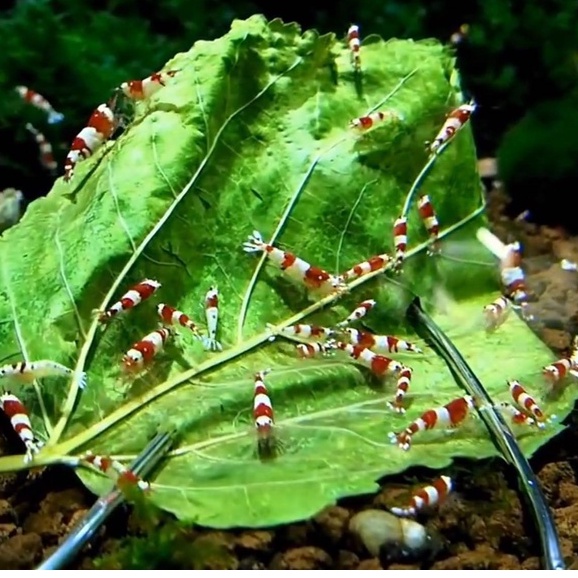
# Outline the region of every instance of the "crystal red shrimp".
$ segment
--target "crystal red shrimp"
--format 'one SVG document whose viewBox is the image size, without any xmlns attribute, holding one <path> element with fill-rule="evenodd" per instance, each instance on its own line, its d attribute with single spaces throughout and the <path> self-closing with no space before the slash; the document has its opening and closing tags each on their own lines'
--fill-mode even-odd
<svg viewBox="0 0 578 578">
<path fill-rule="evenodd" d="M 433 253 L 438 249 L 437 244 L 439 233 L 439 222 L 431 201 L 428 195 L 424 194 L 419 197 L 417 204 L 419 214 L 429 235 L 431 244 L 430 246 L 429 253 Z"/>
<path fill-rule="evenodd" d="M 146 491 L 150 490 L 150 484 L 142 479 L 136 474 L 118 461 L 106 456 L 95 455 L 91 452 L 88 452 L 79 458 L 80 463 L 84 463 L 108 476 L 120 489 L 131 487 L 136 487 L 142 491 Z"/>
<path fill-rule="evenodd" d="M 25 463 L 31 461 L 34 455 L 43 447 L 43 443 L 37 439 L 33 431 L 29 417 L 28 411 L 19 398 L 7 391 L 0 395 L 0 408 L 10 421 L 11 426 L 22 441 L 26 448 L 26 453 L 24 459 Z"/>
<path fill-rule="evenodd" d="M 327 338 L 333 335 L 336 332 L 332 329 L 320 326 L 301 324 L 298 324 L 286 327 L 281 330 L 281 334 L 292 336 L 296 336 L 304 338 L 319 338 L 323 337 Z"/>
<path fill-rule="evenodd" d="M 376 301 L 372 299 L 369 299 L 362 302 L 342 321 L 336 324 L 336 327 L 341 328 L 345 327 L 351 323 L 360 319 L 366 316 L 368 312 L 372 310 L 376 306 Z"/>
<path fill-rule="evenodd" d="M 326 294 L 336 292 L 342 288 L 342 279 L 337 276 L 331 275 L 324 270 L 313 266 L 291 253 L 283 251 L 270 244 L 264 242 L 261 235 L 258 231 L 254 231 L 243 245 L 244 251 L 249 253 L 254 252 L 263 252 L 276 265 L 283 271 L 286 276 L 294 281 L 304 285 L 307 289 Z"/>
<path fill-rule="evenodd" d="M 149 298 L 161 287 L 161 283 L 152 279 L 144 279 L 126 292 L 121 298 L 105 311 L 95 311 L 101 323 L 106 323 L 120 314 L 135 307 L 143 301 Z"/>
<path fill-rule="evenodd" d="M 295 347 L 297 351 L 299 356 L 303 358 L 311 358 L 316 356 L 320 354 L 325 355 L 329 354 L 331 350 L 326 344 L 319 342 L 313 342 L 315 343 L 300 344 Z"/>
<path fill-rule="evenodd" d="M 495 330 L 505 322 L 509 314 L 510 308 L 510 302 L 505 296 L 500 296 L 491 303 L 491 304 L 484 306 L 483 311 L 486 323 L 486 331 L 490 332 Z"/>
<path fill-rule="evenodd" d="M 157 312 L 164 325 L 180 325 L 191 330 L 195 336 L 200 339 L 197 325 L 183 312 L 163 303 L 160 303 L 157 308 Z"/>
<path fill-rule="evenodd" d="M 388 435 L 392 444 L 397 444 L 402 450 L 406 451 L 410 449 L 413 437 L 417 432 L 428 430 L 435 428 L 455 428 L 461 425 L 466 419 L 470 415 L 470 411 L 476 406 L 472 396 L 467 395 L 456 399 L 443 406 L 426 411 L 403 431 L 399 433 L 390 432 Z"/>
<path fill-rule="evenodd" d="M 80 131 L 73 141 L 70 150 L 67 155 L 64 167 L 64 181 L 67 182 L 72 178 L 76 164 L 94 154 L 113 134 L 118 126 L 118 122 L 112 109 L 106 104 L 100 104 L 92 114 L 88 121 L 86 126 Z"/>
<path fill-rule="evenodd" d="M 0 367 L 0 378 L 9 378 L 21 383 L 32 383 L 34 380 L 46 377 L 63 376 L 73 377 L 75 371 L 57 362 L 49 360 L 37 360 L 39 361 L 29 362 L 24 361 L 11 364 L 4 365 Z M 79 388 L 84 389 L 87 381 L 87 374 L 84 372 L 80 372 Z"/>
<path fill-rule="evenodd" d="M 407 217 L 401 216 L 395 220 L 393 229 L 394 243 L 396 254 L 396 267 L 400 268 L 404 259 L 408 241 L 407 233 L 408 229 L 407 224 Z"/>
<path fill-rule="evenodd" d="M 60 122 L 64 119 L 64 115 L 61 113 L 56 111 L 47 99 L 40 94 L 25 86 L 20 85 L 15 87 L 16 91 L 25 102 L 47 113 L 48 117 L 47 120 L 48 124 L 55 124 Z"/>
<path fill-rule="evenodd" d="M 505 295 L 516 304 L 523 307 L 527 306 L 528 298 L 525 275 L 521 267 L 521 248 L 519 242 L 516 242 L 506 245 L 503 258 L 500 263 L 500 273 Z M 523 309 L 524 316 L 528 317 L 528 313 L 524 313 L 525 309 Z"/>
<path fill-rule="evenodd" d="M 351 55 L 351 61 L 355 71 L 360 73 L 361 69 L 360 47 L 359 26 L 352 23 L 348 30 L 347 36 L 347 40 Z"/>
<path fill-rule="evenodd" d="M 452 111 L 447 117 L 442 127 L 432 142 L 426 142 L 426 145 L 431 153 L 435 154 L 441 146 L 452 138 L 469 120 L 477 105 L 472 100 L 469 103 L 460 105 L 460 106 Z"/>
<path fill-rule="evenodd" d="M 521 267 L 521 248 L 519 242 L 515 242 L 506 245 L 500 263 L 500 274 L 505 296 L 511 300 L 517 307 L 520 307 L 523 318 L 527 321 L 532 321 L 533 317 L 529 310 L 528 302 L 529 298 L 528 296 L 524 271 Z"/>
<path fill-rule="evenodd" d="M 526 390 L 519 381 L 513 380 L 507 382 L 513 400 L 523 411 L 534 419 L 539 428 L 544 428 L 547 420 L 546 416 L 533 397 L 528 394 Z M 556 418 L 553 415 L 551 419 Z"/>
<path fill-rule="evenodd" d="M 573 360 L 572 358 L 562 358 L 544 367 L 543 372 L 545 379 L 553 385 L 562 380 L 572 371 L 578 370 L 578 365 L 577 360 Z"/>
<path fill-rule="evenodd" d="M 450 477 L 442 475 L 431 484 L 420 489 L 412 496 L 408 506 L 404 508 L 393 507 L 389 510 L 394 514 L 401 517 L 413 517 L 421 510 L 442 504 L 447 498 L 452 491 L 453 487 L 452 481 Z"/>
<path fill-rule="evenodd" d="M 264 380 L 265 376 L 272 370 L 268 369 L 255 373 L 254 380 L 253 417 L 257 435 L 257 446 L 259 457 L 264 458 L 272 457 L 276 450 L 277 442 L 274 430 L 275 426 L 273 406 Z"/>
<path fill-rule="evenodd" d="M 343 273 L 340 277 L 344 282 L 350 281 L 386 267 L 391 261 L 391 257 L 387 254 L 381 254 L 372 257 L 367 260 L 357 264 Z"/>
<path fill-rule="evenodd" d="M 517 425 L 521 425 L 532 426 L 536 424 L 536 421 L 531 417 L 525 413 L 519 410 L 512 404 L 508 402 L 501 402 L 496 404 L 495 408 L 499 410 L 503 411 L 509 414 L 511 417 L 511 422 Z"/>
<path fill-rule="evenodd" d="M 53 153 L 53 148 L 50 142 L 46 138 L 44 134 L 34 127 L 30 122 L 25 125 L 26 130 L 32 134 L 39 148 L 40 154 L 40 162 L 42 166 L 54 176 L 58 167 L 58 166 Z"/>
<path fill-rule="evenodd" d="M 361 132 L 366 132 L 378 125 L 385 120 L 386 116 L 384 112 L 377 111 L 365 116 L 359 117 L 351 120 L 349 126 L 350 128 L 355 129 Z"/>
<path fill-rule="evenodd" d="M 137 373 L 143 370 L 146 366 L 150 364 L 154 357 L 161 351 L 162 351 L 167 340 L 171 335 L 170 329 L 164 327 L 156 330 L 148 334 L 139 341 L 135 343 L 123 357 L 122 363 L 124 371 Z"/>
<path fill-rule="evenodd" d="M 364 116 L 358 117 L 350 121 L 349 128 L 355 130 L 359 133 L 366 133 L 375 128 L 376 128 L 386 121 L 401 121 L 403 117 L 399 113 L 391 111 L 376 111 Z"/>
<path fill-rule="evenodd" d="M 403 406 L 403 402 L 406 394 L 410 387 L 413 370 L 409 367 L 403 366 L 397 378 L 396 391 L 393 402 L 388 402 L 387 405 L 394 411 L 401 414 L 405 413 L 405 409 Z"/>
<path fill-rule="evenodd" d="M 330 346 L 344 351 L 353 359 L 361 363 L 372 371 L 376 376 L 381 377 L 388 375 L 392 375 L 396 374 L 402 370 L 404 366 L 400 363 L 387 357 L 377 354 L 364 347 L 351 345 L 343 342 L 338 341 Z"/>
<path fill-rule="evenodd" d="M 348 328 L 343 331 L 348 334 L 349 340 L 352 345 L 364 347 L 370 349 L 375 353 L 393 353 L 404 352 L 423 353 L 422 350 L 410 342 L 399 339 L 393 336 L 383 335 L 375 335 L 371 333 L 351 328 Z"/>
<path fill-rule="evenodd" d="M 523 273 L 517 271 L 521 265 L 521 247 L 519 242 L 514 242 L 505 246 L 504 255 L 500 263 L 500 267 L 502 274 L 502 280 L 507 292 L 508 296 L 512 295 L 516 291 L 521 290 L 525 290 L 525 285 L 523 284 Z M 522 281 L 517 280 L 519 276 L 522 280 Z"/>
<path fill-rule="evenodd" d="M 216 338 L 218 326 L 219 314 L 219 292 L 217 287 L 211 286 L 205 296 L 205 311 L 208 335 L 203 339 L 204 345 L 206 350 L 215 351 L 222 351 L 222 345 Z"/>
<path fill-rule="evenodd" d="M 569 374 L 571 374 L 577 377 L 576 373 L 578 370 L 578 337 L 574 337 L 570 356 L 562 358 L 543 368 L 543 375 L 550 384 L 553 385 L 562 380 Z"/>
<path fill-rule="evenodd" d="M 175 76 L 180 70 L 170 70 L 163 72 L 156 72 L 142 80 L 133 80 L 122 83 L 119 88 L 124 94 L 126 96 L 132 100 L 144 100 L 149 98 L 163 87 L 166 86 L 167 81 Z"/>
</svg>

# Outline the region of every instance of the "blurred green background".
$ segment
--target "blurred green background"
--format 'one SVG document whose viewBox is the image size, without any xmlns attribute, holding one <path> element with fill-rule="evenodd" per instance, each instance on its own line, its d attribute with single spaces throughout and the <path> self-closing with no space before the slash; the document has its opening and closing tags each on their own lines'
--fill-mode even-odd
<svg viewBox="0 0 578 578">
<path fill-rule="evenodd" d="M 74 135 L 83 127 L 93 109 L 108 98 L 112 89 L 126 79 L 143 78 L 159 68 L 177 52 L 187 50 L 197 39 L 211 39 L 226 33 L 233 18 L 245 18 L 255 13 L 297 22 L 304 28 L 315 28 L 344 37 L 350 23 L 360 24 L 362 37 L 376 32 L 385 38 L 437 38 L 446 43 L 464 22 L 470 25 L 469 37 L 457 46 L 456 52 L 465 90 L 481 105 L 472 121 L 479 157 L 499 155 L 502 176 L 513 199 L 512 213 L 529 208 L 534 220 L 578 227 L 569 211 L 560 211 L 559 204 L 568 197 L 567 192 L 578 191 L 578 8 L 575 0 L 463 0 L 457 3 L 449 0 L 324 0 L 282 3 L 259 0 L 22 0 L 14 2 L 4 1 L 0 8 L 0 82 L 3 97 L 0 101 L 0 190 L 10 186 L 22 190 L 28 202 L 48 192 L 54 179 L 39 164 L 37 145 L 23 126 L 29 121 L 42 130 L 53 144 L 60 168 Z M 48 125 L 43 113 L 23 104 L 13 88 L 21 83 L 43 94 L 66 119 L 59 125 Z"/>
</svg>

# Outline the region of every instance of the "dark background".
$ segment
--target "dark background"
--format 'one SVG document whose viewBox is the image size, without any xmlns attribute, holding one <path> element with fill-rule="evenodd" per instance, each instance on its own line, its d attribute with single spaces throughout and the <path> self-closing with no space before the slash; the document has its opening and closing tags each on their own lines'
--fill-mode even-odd
<svg viewBox="0 0 578 578">
<path fill-rule="evenodd" d="M 0 190 L 11 186 L 22 190 L 29 201 L 50 191 L 53 180 L 39 164 L 37 145 L 23 127 L 30 121 L 49 137 L 61 167 L 72 139 L 84 125 L 93 109 L 108 98 L 113 88 L 125 80 L 144 77 L 163 66 L 176 52 L 188 50 L 197 39 L 212 39 L 226 33 L 233 18 L 245 18 L 255 13 L 297 22 L 304 28 L 314 28 L 343 37 L 350 23 L 360 24 L 362 37 L 376 32 L 385 38 L 437 38 L 446 43 L 462 23 L 470 23 L 470 35 L 456 50 L 465 90 L 481 105 L 472 120 L 479 157 L 498 155 L 502 178 L 514 200 L 511 212 L 530 209 L 534 221 L 569 225 L 578 231 L 578 219 L 562 208 L 578 191 L 578 11 L 576 0 L 463 0 L 456 2 L 445 0 L 321 0 L 305 2 L 276 2 L 258 0 L 22 0 L 2 3 L 0 10 L 0 89 Z M 27 85 L 45 96 L 66 117 L 63 123 L 50 127 L 42 113 L 23 103 L 13 89 L 16 84 Z"/>
</svg>

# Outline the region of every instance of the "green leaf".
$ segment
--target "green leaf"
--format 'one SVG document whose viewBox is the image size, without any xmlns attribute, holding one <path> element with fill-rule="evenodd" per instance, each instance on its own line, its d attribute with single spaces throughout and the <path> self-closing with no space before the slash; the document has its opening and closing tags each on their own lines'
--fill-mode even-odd
<svg viewBox="0 0 578 578">
<path fill-rule="evenodd" d="M 88 388 L 80 394 L 77 380 L 45 379 L 38 387 L 17 389 L 33 413 L 33 426 L 50 437 L 36 464 L 51 464 L 88 450 L 130 461 L 159 428 L 177 427 L 181 442 L 153 484 L 152 500 L 182 519 L 215 527 L 271 525 L 309 517 L 339 497 L 375 490 L 378 478 L 420 464 L 442 469 L 456 456 L 481 457 L 497 454 L 479 420 L 451 435 L 434 431 L 418 435 L 408 454 L 388 443 L 387 432 L 400 430 L 424 411 L 462 395 L 442 361 L 432 353 L 398 357 L 415 369 L 405 417 L 390 413 L 385 402 L 393 397 L 395 383 L 380 384 L 346 357 L 297 360 L 294 344 L 279 337 L 271 344 L 266 323 L 279 329 L 299 321 L 335 325 L 364 298 L 375 298 L 380 306 L 366 319 L 376 331 L 415 339 L 401 320 L 408 286 L 427 301 L 439 301 L 440 287 L 453 306 L 438 317 L 496 399 L 507 399 L 506 378 L 531 379 L 552 356 L 514 315 L 495 335 L 486 338 L 480 324 L 481 307 L 498 295 L 498 279 L 492 258 L 473 236 L 484 217 L 472 136 L 467 125 L 434 164 L 422 172 L 422 191 L 430 194 L 441 220 L 443 257 L 426 257 L 426 234 L 413 205 L 409 213 L 410 249 L 402 277 L 377 272 L 350 283 L 350 294 L 316 300 L 259 259 L 242 251 L 242 243 L 254 229 L 333 274 L 374 255 L 392 250 L 392 228 L 416 177 L 428 162 L 423 142 L 436 136 L 447 111 L 457 103 L 453 62 L 440 44 L 430 41 L 377 40 L 362 47 L 363 77 L 356 83 L 345 44 L 334 37 L 258 17 L 235 22 L 227 36 L 211 42 L 200 42 L 165 65 L 181 72 L 138 111 L 132 127 L 104 152 L 79 164 L 71 185 L 58 181 L 48 197 L 32 203 L 22 220 L 0 239 L 0 264 L 3 284 L 0 305 L 2 355 L 20 350 L 27 359 L 51 358 L 89 372 Z M 120 378 L 121 355 L 157 325 L 156 304 L 162 300 L 203 323 L 203 294 L 216 282 L 221 294 L 219 337 L 225 347 L 223 353 L 207 353 L 185 332 L 168 347 L 145 377 L 124 385 Z M 251 416 L 254 372 L 273 367 L 267 379 L 285 452 L 265 464 L 257 459 Z M 102 331 L 91 312 L 108 307 L 131 286 L 147 276 L 164 284 L 155 296 Z M 386 124 L 358 140 L 349 132 L 348 121 L 373 110 L 395 110 L 404 121 Z M 521 431 L 523 447 L 529 454 L 560 429 L 550 426 L 545 432 Z M 544 406 L 562 417 L 571 410 L 570 392 Z M 80 477 L 96 492 L 104 491 L 110 482 L 85 470 Z M 0 472 L 24 467 L 21 456 L 0 458 Z"/>
</svg>

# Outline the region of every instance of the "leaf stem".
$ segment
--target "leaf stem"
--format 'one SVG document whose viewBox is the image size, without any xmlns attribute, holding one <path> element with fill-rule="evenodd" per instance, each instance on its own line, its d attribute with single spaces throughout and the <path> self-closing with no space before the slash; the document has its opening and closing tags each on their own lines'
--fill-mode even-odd
<svg viewBox="0 0 578 578">
<path fill-rule="evenodd" d="M 184 372 L 162 383 L 120 407 L 102 420 L 73 437 L 57 445 L 52 451 L 61 455 L 67 455 L 101 434 L 118 422 L 139 410 L 152 401 L 168 393 L 180 385 L 202 374 L 215 369 L 221 365 L 241 355 L 266 343 L 271 336 L 279 333 L 283 328 L 293 325 L 309 315 L 336 301 L 341 295 L 331 294 L 316 302 L 305 309 L 282 322 L 236 346 L 215 356 L 200 364 L 195 368 Z M 444 238 L 467 224 L 481 214 L 485 208 L 485 203 L 463 219 L 444 230 L 440 232 L 439 239 Z M 387 266 L 352 281 L 348 286 L 349 291 L 392 268 L 389 264 Z M 430 241 L 426 241 L 409 250 L 406 255 L 409 258 L 426 250 Z M 0 471 L 2 471 L 4 458 L 0 458 Z"/>
<path fill-rule="evenodd" d="M 230 115 L 224 122 L 217 133 L 209 149 L 192 177 L 155 225 L 138 246 L 116 278 L 100 305 L 99 309 L 105 309 L 118 289 L 124 279 L 148 244 L 156 235 L 176 209 L 179 204 L 195 184 L 210 160 L 222 135 L 232 120 L 260 98 L 281 78 L 297 67 L 303 60 L 300 56 L 288 69 L 273 79 L 260 91 L 252 98 Z M 99 327 L 99 319 L 95 318 L 88 330 L 86 340 L 81 348 L 75 370 L 75 374 L 71 382 L 68 394 L 62 409 L 62 414 L 51 435 L 47 445 L 53 445 L 58 442 L 69 420 L 75 405 L 78 394 L 80 372 L 84 371 L 87 359 L 92 348 L 95 337 Z"/>
<path fill-rule="evenodd" d="M 289 202 L 277 226 L 268 243 L 273 245 L 284 226 L 307 183 L 321 159 L 328 153 L 348 140 L 350 132 L 346 132 L 344 136 L 341 137 L 321 151 L 317 155 L 313 160 Z M 243 338 L 243 329 L 248 309 L 250 299 L 256 283 L 259 274 L 268 256 L 264 253 L 260 257 L 246 290 L 242 303 L 238 319 L 237 334 L 237 344 L 241 343 Z M 369 115 L 380 107 L 398 92 L 405 83 L 410 78 L 419 70 L 419 67 L 414 69 L 399 81 L 395 87 L 380 101 L 366 112 L 365 115 Z"/>
<path fill-rule="evenodd" d="M 121 227 L 124 231 L 128 239 L 131 248 L 134 254 L 137 250 L 136 245 L 127 223 L 121 211 L 118 197 L 115 191 L 115 187 L 113 181 L 113 175 L 112 170 L 113 158 L 107 164 L 107 172 L 109 188 L 112 197 L 114 202 L 119 222 Z"/>
</svg>

